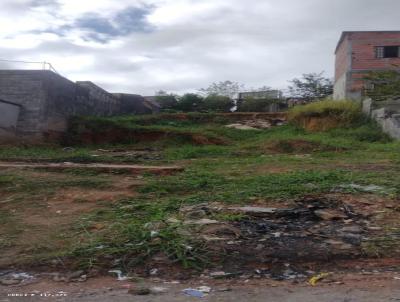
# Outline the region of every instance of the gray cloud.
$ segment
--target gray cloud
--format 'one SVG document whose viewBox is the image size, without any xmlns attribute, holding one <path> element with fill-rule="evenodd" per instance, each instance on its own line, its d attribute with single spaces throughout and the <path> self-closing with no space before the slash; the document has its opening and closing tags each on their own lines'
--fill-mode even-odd
<svg viewBox="0 0 400 302">
<path fill-rule="evenodd" d="M 63 27 L 63 30 L 80 29 L 88 32 L 85 36 L 86 39 L 93 40 L 105 43 L 111 39 L 120 36 L 125 36 L 137 32 L 149 32 L 153 27 L 147 22 L 146 17 L 150 14 L 151 10 L 150 7 L 136 8 L 138 7 L 128 7 L 118 12 L 111 18 L 104 17 L 98 14 L 90 13 L 78 18 L 72 26 Z"/>
<path fill-rule="evenodd" d="M 205 0 L 201 1 L 187 0 L 144 0 L 140 3 L 132 0 L 120 0 L 117 7 L 112 0 L 107 9 L 95 5 L 77 14 L 66 13 L 62 10 L 68 0 L 58 0 L 60 7 L 54 20 L 49 19 L 46 31 L 42 26 L 34 26 L 30 32 L 16 30 L 11 35 L 18 43 L 18 47 L 14 48 L 8 45 L 8 40 L 1 43 L 0 53 L 3 57 L 52 61 L 58 71 L 72 79 L 88 79 L 99 83 L 109 90 L 148 94 L 160 89 L 177 92 L 194 91 L 214 81 L 233 80 L 255 87 L 265 85 L 285 89 L 289 80 L 303 73 L 325 71 L 327 76 L 333 77 L 334 50 L 342 30 L 400 30 L 398 15 L 400 4 L 399 0 L 339 0 L 331 1 L 309 0 L 282 0 L 278 2 L 270 0 Z M 34 41 L 39 41 L 33 46 L 25 46 L 26 33 Z M 13 6 L 14 11 L 8 14 L 17 16 L 24 8 Z M 44 5 L 41 9 L 47 8 L 50 16 L 52 7 Z M 39 20 L 35 15 L 30 19 Z M 4 0 L 11 5 L 12 0 Z M 0 19 L 5 16 L 0 11 Z"/>
</svg>

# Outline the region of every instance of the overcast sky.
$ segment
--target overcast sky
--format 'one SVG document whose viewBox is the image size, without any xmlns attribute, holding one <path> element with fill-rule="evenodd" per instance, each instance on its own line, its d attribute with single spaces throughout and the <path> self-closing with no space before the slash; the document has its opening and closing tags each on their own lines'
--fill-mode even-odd
<svg viewBox="0 0 400 302">
<path fill-rule="evenodd" d="M 157 90 L 161 89 L 171 92 L 195 91 L 215 81 L 231 80 L 240 82 L 249 87 L 270 86 L 276 88 L 284 88 L 288 85 L 287 81 L 304 73 L 325 71 L 326 76 L 333 77 L 334 49 L 341 32 L 345 30 L 400 30 L 400 0 L 141 0 L 0 0 L 0 59 L 39 61 L 50 61 L 58 72 L 72 80 L 90 80 L 113 92 L 126 92 L 152 95 Z M 40 65 L 0 63 L 0 68 L 40 68 Z"/>
</svg>

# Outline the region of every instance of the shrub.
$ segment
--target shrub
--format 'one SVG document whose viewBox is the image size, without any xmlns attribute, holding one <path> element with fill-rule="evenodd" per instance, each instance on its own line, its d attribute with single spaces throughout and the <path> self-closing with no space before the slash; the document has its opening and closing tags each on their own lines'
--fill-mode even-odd
<svg viewBox="0 0 400 302">
<path fill-rule="evenodd" d="M 197 111 L 202 108 L 203 102 L 203 98 L 200 96 L 196 94 L 192 93 L 187 93 L 182 96 L 179 100 L 175 108 L 182 111 L 187 112 L 192 112 Z"/>
<path fill-rule="evenodd" d="M 313 118 L 315 120 L 319 119 L 322 125 L 325 123 L 324 129 L 318 129 L 321 130 L 326 130 L 330 128 L 341 127 L 339 126 L 345 127 L 359 123 L 364 119 L 360 106 L 357 102 L 346 100 L 339 101 L 325 100 L 291 108 L 289 112 L 288 118 L 290 122 L 298 126 L 301 126 L 307 128 L 307 123 Z"/>
<path fill-rule="evenodd" d="M 204 99 L 202 109 L 208 111 L 209 111 L 230 112 L 233 107 L 234 107 L 234 103 L 231 98 L 227 97 L 228 96 L 216 95 L 209 95 Z"/>
<path fill-rule="evenodd" d="M 178 103 L 175 95 L 169 94 L 171 95 L 160 95 L 156 96 L 155 100 L 159 103 L 162 109 L 175 109 Z"/>
<path fill-rule="evenodd" d="M 393 140 L 388 135 L 383 133 L 381 127 L 374 121 L 372 120 L 358 127 L 347 129 L 333 129 L 328 133 L 333 137 L 348 138 L 356 141 L 367 142 L 372 142 L 370 143 L 376 142 L 387 143 Z"/>
<path fill-rule="evenodd" d="M 393 70 L 382 71 L 370 72 L 365 78 L 368 84 L 365 91 L 366 95 L 375 101 L 384 101 L 390 99 L 398 99 L 400 96 L 400 72 Z"/>
</svg>

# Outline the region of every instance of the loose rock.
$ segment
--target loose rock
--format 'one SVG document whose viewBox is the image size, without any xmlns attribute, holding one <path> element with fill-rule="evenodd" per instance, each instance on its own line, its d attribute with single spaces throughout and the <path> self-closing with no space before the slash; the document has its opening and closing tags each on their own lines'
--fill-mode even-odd
<svg viewBox="0 0 400 302">
<path fill-rule="evenodd" d="M 277 208 L 273 208 L 255 207 L 248 206 L 246 207 L 232 207 L 228 209 L 232 211 L 245 214 L 255 216 L 267 216 L 276 213 L 278 209 Z"/>
<path fill-rule="evenodd" d="M 348 218 L 345 214 L 337 210 L 329 209 L 320 209 L 322 210 L 318 210 L 314 211 L 314 214 L 318 217 L 324 220 L 335 220 Z"/>
</svg>

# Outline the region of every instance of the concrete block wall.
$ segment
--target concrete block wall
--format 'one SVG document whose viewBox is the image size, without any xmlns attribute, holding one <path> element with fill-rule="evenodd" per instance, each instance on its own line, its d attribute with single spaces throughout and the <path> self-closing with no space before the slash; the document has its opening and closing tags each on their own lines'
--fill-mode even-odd
<svg viewBox="0 0 400 302">
<path fill-rule="evenodd" d="M 92 83 L 88 82 L 84 85 L 75 83 L 55 73 L 45 70 L 0 70 L 0 99 L 20 105 L 20 112 L 18 118 L 16 129 L 17 135 L 33 139 L 41 139 L 53 133 L 61 133 L 66 130 L 68 118 L 75 115 L 91 115 L 106 116 L 116 114 L 120 114 L 121 108 L 119 100 L 99 87 Z M 5 111 L 0 111 L 0 119 L 5 119 Z"/>
<path fill-rule="evenodd" d="M 365 99 L 362 104 L 363 112 L 369 116 L 376 121 L 381 126 L 383 131 L 391 137 L 395 139 L 400 139 L 400 100 L 391 100 L 377 103 L 372 101 L 371 99 Z"/>
<path fill-rule="evenodd" d="M 77 109 L 80 110 L 79 115 L 86 115 L 88 114 L 102 116 L 109 116 L 121 113 L 121 101 L 114 95 L 108 92 L 100 87 L 89 81 L 79 81 L 75 84 L 77 84 L 81 91 L 84 95 L 83 99 L 86 105 L 82 106 L 77 106 Z M 87 112 L 87 108 L 90 108 L 91 112 Z M 89 92 L 88 95 L 85 91 L 85 90 Z"/>
<path fill-rule="evenodd" d="M 19 114 L 21 107 L 18 105 L 0 100 L 0 110 L 1 114 L 0 123 L 0 139 L 1 141 L 1 137 L 9 139 L 15 137 L 16 133 Z"/>
<path fill-rule="evenodd" d="M 46 102 L 45 93 L 43 87 L 42 73 L 37 71 L 7 70 L 0 70 L 0 99 L 17 104 L 21 106 L 17 127 L 17 132 L 22 131 L 25 133 L 39 133 L 46 127 L 44 117 L 45 104 Z"/>
<path fill-rule="evenodd" d="M 120 102 L 120 109 L 122 114 L 126 113 L 135 114 L 150 114 L 160 110 L 158 109 L 160 108 L 154 108 L 154 106 L 142 96 L 133 94 L 129 94 L 118 93 L 114 94 L 113 94 Z"/>
</svg>

